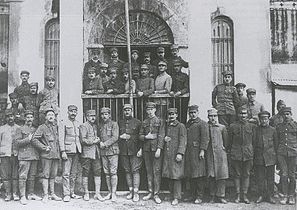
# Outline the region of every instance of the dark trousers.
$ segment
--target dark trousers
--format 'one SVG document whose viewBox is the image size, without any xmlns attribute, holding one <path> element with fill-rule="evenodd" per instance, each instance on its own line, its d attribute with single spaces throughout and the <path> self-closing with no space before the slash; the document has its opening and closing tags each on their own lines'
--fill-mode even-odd
<svg viewBox="0 0 297 210">
<path fill-rule="evenodd" d="M 18 169 L 19 175 L 19 180 L 27 181 L 26 180 L 34 181 L 37 173 L 37 170 L 38 160 L 30 160 L 26 161 L 24 160 L 20 160 L 19 163 L 19 171 Z"/>
<path fill-rule="evenodd" d="M 264 196 L 266 195 L 270 197 L 273 196 L 274 188 L 274 179 L 275 165 L 268 166 L 260 165 L 255 165 L 255 172 L 257 181 L 258 189 L 259 196 Z M 267 185 L 267 190 L 266 192 L 265 185 L 266 183 Z"/>
<path fill-rule="evenodd" d="M 234 115 L 230 114 L 225 114 L 223 115 L 218 115 L 218 119 L 219 123 L 226 126 L 227 127 L 229 127 L 230 124 L 234 122 L 235 122 L 236 118 L 236 117 L 235 113 Z"/>
<path fill-rule="evenodd" d="M 296 156 L 292 157 L 289 157 L 285 155 L 278 155 L 278 165 L 280 169 L 281 178 L 280 183 L 281 181 L 282 191 L 284 195 L 294 195 L 296 186 L 295 174 L 296 168 Z"/>
<path fill-rule="evenodd" d="M 242 189 L 243 194 L 247 194 L 249 186 L 249 183 L 250 173 L 252 169 L 253 165 L 253 160 L 242 161 L 236 160 L 232 160 L 232 166 L 234 170 L 234 181 L 236 193 L 239 194 Z"/>
<path fill-rule="evenodd" d="M 71 194 L 69 193 L 74 193 L 75 182 L 77 174 L 78 162 L 78 154 L 67 154 L 67 160 L 63 160 L 62 163 L 62 169 L 63 187 L 63 195 L 66 196 Z"/>
<path fill-rule="evenodd" d="M 204 193 L 205 185 L 206 181 L 206 177 L 199 177 L 195 178 L 192 178 L 190 181 L 191 186 L 190 187 L 191 191 L 194 197 L 195 196 L 201 198 L 203 197 Z"/>
<path fill-rule="evenodd" d="M 56 175 L 57 176 L 59 164 L 59 160 L 57 159 L 47 159 L 41 158 L 41 162 L 42 172 L 42 178 L 47 179 L 55 179 Z"/>
<path fill-rule="evenodd" d="M 159 194 L 161 181 L 161 175 L 162 159 L 162 155 L 158 158 L 159 159 L 155 158 L 155 152 L 153 151 L 144 151 L 144 156 L 146 171 L 147 172 L 148 188 L 149 192 L 156 194 Z"/>
<path fill-rule="evenodd" d="M 17 180 L 18 178 L 18 159 L 16 156 L 12 156 L 10 157 L 1 157 L 0 160 L 0 176 L 3 181 Z"/>
<path fill-rule="evenodd" d="M 124 169 L 126 176 L 126 180 L 128 187 L 130 191 L 134 188 L 135 191 L 138 191 L 140 183 L 140 172 L 139 172 L 142 165 L 142 158 L 140 158 L 135 155 L 120 155 L 120 160 L 121 164 Z"/>
<path fill-rule="evenodd" d="M 87 158 L 83 158 L 81 159 L 82 171 L 82 176 L 84 177 L 88 177 L 91 169 L 93 170 L 94 177 L 95 176 L 101 176 L 101 170 L 102 168 L 101 159 L 93 159 Z"/>
<path fill-rule="evenodd" d="M 214 177 L 209 177 L 209 185 L 210 195 L 212 196 L 216 196 L 220 198 L 224 198 L 225 196 L 225 183 L 226 183 L 225 179 L 216 180 Z"/>
<path fill-rule="evenodd" d="M 182 184 L 181 180 L 169 179 L 169 189 L 171 193 L 172 194 L 174 199 L 176 199 L 180 200 L 181 198 Z"/>
</svg>

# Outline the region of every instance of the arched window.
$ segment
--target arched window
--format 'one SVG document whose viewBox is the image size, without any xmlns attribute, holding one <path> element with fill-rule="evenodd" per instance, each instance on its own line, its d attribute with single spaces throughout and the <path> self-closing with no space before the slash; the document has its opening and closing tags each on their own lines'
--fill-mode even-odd
<svg viewBox="0 0 297 210">
<path fill-rule="evenodd" d="M 51 75 L 51 76 L 55 76 L 56 80 L 56 84 L 58 88 L 59 82 L 59 68 L 60 64 L 59 60 L 60 54 L 60 32 L 59 19 L 55 18 L 50 20 L 46 23 L 45 30 L 45 51 L 44 49 L 45 55 L 45 77 Z"/>
<path fill-rule="evenodd" d="M 222 72 L 226 70 L 231 70 L 234 74 L 234 44 L 233 27 L 233 23 L 231 19 L 225 16 L 221 15 L 212 19 L 212 30 L 211 34 L 212 46 L 212 56 L 213 80 L 214 86 L 223 82 Z"/>
</svg>

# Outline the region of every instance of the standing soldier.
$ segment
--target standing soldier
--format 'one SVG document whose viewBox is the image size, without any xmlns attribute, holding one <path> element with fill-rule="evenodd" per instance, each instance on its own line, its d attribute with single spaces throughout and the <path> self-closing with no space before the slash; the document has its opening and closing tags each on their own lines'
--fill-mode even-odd
<svg viewBox="0 0 297 210">
<path fill-rule="evenodd" d="M 78 162 L 78 157 L 81 152 L 81 146 L 79 138 L 79 129 L 80 123 L 76 120 L 77 112 L 77 106 L 73 105 L 68 105 L 68 118 L 59 125 L 59 144 L 61 153 L 62 161 L 63 159 L 62 166 L 63 188 L 63 194 L 64 198 L 62 199 L 66 202 L 70 202 L 70 198 L 78 199 L 82 197 L 74 194 L 75 187 L 75 183 L 77 174 Z"/>
<path fill-rule="evenodd" d="M 119 128 L 117 123 L 111 120 L 110 108 L 104 107 L 101 110 L 101 120 L 98 126 L 99 130 L 100 144 L 100 153 L 102 159 L 103 169 L 106 177 L 106 181 L 109 193 L 104 199 L 107 200 L 112 199 L 112 201 L 116 201 L 117 197 L 116 198 L 116 193 L 118 181 L 117 171 L 118 167 L 118 163 L 119 147 L 117 142 L 119 139 Z"/>
<path fill-rule="evenodd" d="M 110 80 L 105 83 L 104 84 L 104 89 L 105 93 L 110 94 L 121 94 L 125 92 L 125 86 L 121 79 L 118 75 L 119 75 L 119 73 L 115 67 L 111 67 L 109 71 L 110 71 Z"/>
<path fill-rule="evenodd" d="M 160 119 L 155 115 L 156 111 L 156 104 L 152 102 L 148 102 L 146 105 L 147 118 L 143 121 L 140 133 L 140 138 L 143 142 L 143 147 L 140 151 L 141 154 L 143 152 L 146 170 L 147 174 L 148 186 L 149 194 L 143 197 L 143 200 L 148 200 L 154 197 L 154 201 L 158 204 L 162 202 L 159 196 L 159 193 L 161 181 L 162 157 L 161 151 L 162 151 L 164 144 L 165 131 L 164 124 L 161 119 Z"/>
<path fill-rule="evenodd" d="M 87 71 L 87 79 L 83 81 L 83 93 L 91 95 L 94 95 L 99 94 L 104 92 L 103 84 L 102 79 L 100 75 L 96 76 L 95 68 L 94 67 L 90 67 Z"/>
<path fill-rule="evenodd" d="M 186 127 L 181 123 L 177 119 L 177 108 L 168 108 L 168 121 L 166 125 L 166 135 L 164 139 L 165 140 L 164 147 L 164 155 L 163 164 L 162 177 L 168 178 L 170 182 L 169 187 L 170 185 L 170 190 L 173 196 L 172 205 L 176 206 L 181 198 L 181 184 L 182 186 L 181 180 L 184 176 L 184 166 L 185 162 L 184 157 L 187 141 L 187 134 Z"/>
<path fill-rule="evenodd" d="M 143 97 L 142 96 L 146 97 L 154 93 L 154 79 L 149 76 L 149 69 L 147 64 L 142 64 L 144 65 L 141 65 L 140 73 L 140 77 L 137 79 L 136 84 L 136 92 L 139 97 Z"/>
<path fill-rule="evenodd" d="M 246 96 L 244 96 L 244 92 L 246 85 L 243 83 L 237 83 L 235 86 L 237 92 L 239 97 L 238 108 L 239 108 L 247 104 L 248 100 Z"/>
<path fill-rule="evenodd" d="M 110 80 L 110 78 L 107 74 L 108 70 L 108 64 L 106 63 L 102 63 L 100 66 L 100 73 L 99 75 L 102 79 L 102 84 L 103 84 Z"/>
<path fill-rule="evenodd" d="M 186 177 L 190 178 L 190 182 L 191 190 L 196 199 L 193 203 L 198 204 L 202 203 L 202 199 L 204 192 L 205 185 L 206 179 L 205 180 L 206 172 L 206 162 L 205 153 L 207 149 L 209 141 L 209 133 L 208 124 L 204 121 L 198 117 L 199 113 L 198 107 L 197 105 L 193 105 L 189 107 L 189 114 L 190 120 L 186 123 L 187 131 L 187 147 L 185 155 L 185 173 Z"/>
<path fill-rule="evenodd" d="M 232 79 L 232 71 L 227 70 L 222 73 L 223 75 L 223 84 L 220 84 L 215 87 L 212 93 L 212 106 L 218 110 L 218 117 L 219 123 L 228 127 L 229 125 L 235 121 L 236 117 L 236 113 L 235 108 L 238 104 L 239 98 L 235 87 L 231 85 Z"/>
<path fill-rule="evenodd" d="M 152 64 L 151 63 L 151 55 L 150 57 L 151 53 L 149 52 L 144 52 L 144 64 L 146 64 L 149 70 L 149 76 L 153 78 L 154 80 L 158 74 L 158 70 L 156 66 Z"/>
<path fill-rule="evenodd" d="M 179 62 L 181 66 L 181 67 L 188 68 L 189 66 L 188 62 L 186 62 L 186 61 L 182 59 L 182 57 L 178 55 L 179 53 L 179 46 L 175 44 L 174 44 L 169 48 L 171 49 L 171 53 L 172 55 L 168 61 L 168 71 L 169 69 L 168 73 L 169 75 L 173 75 L 174 73 L 174 64 L 175 62 Z"/>
<path fill-rule="evenodd" d="M 158 47 L 157 50 L 157 57 L 153 62 L 152 60 L 152 65 L 157 66 L 158 66 L 159 62 L 162 61 L 163 61 L 167 63 L 166 59 L 165 58 L 165 48 L 163 47 Z"/>
<path fill-rule="evenodd" d="M 12 92 L 14 93 L 10 93 L 9 96 L 11 102 L 11 106 L 10 109 L 12 110 L 14 117 L 14 122 L 18 125 L 20 126 L 24 125 L 24 111 L 23 106 L 18 106 L 19 104 L 19 100 L 16 93 Z"/>
<path fill-rule="evenodd" d="M 139 73 L 140 65 L 138 61 L 139 55 L 139 51 L 136 49 L 132 49 L 131 52 L 131 65 L 132 73 L 132 77 L 135 81 L 139 76 Z M 123 69 L 128 69 L 128 73 L 129 71 L 129 63 L 126 63 L 123 65 Z"/>
<path fill-rule="evenodd" d="M 29 95 L 30 93 L 30 89 L 28 81 L 30 77 L 30 73 L 28 71 L 24 70 L 23 71 L 22 70 L 20 74 L 20 78 L 22 82 L 22 83 L 14 89 L 14 93 L 18 96 L 17 97 L 19 103 L 23 103 L 23 99 L 24 97 Z"/>
<path fill-rule="evenodd" d="M 97 75 L 101 72 L 100 71 L 101 61 L 99 60 L 100 58 L 101 51 L 103 50 L 104 46 L 100 44 L 93 44 L 87 47 L 89 56 L 89 61 L 85 63 L 83 71 L 83 81 L 87 80 L 88 78 L 87 73 L 88 75 L 88 69 L 93 68 L 91 67 L 95 68 L 95 71 Z"/>
<path fill-rule="evenodd" d="M 100 194 L 101 180 L 101 168 L 102 168 L 100 155 L 99 144 L 100 139 L 97 134 L 97 126 L 95 122 L 96 120 L 96 110 L 88 110 L 86 113 L 86 117 L 87 121 L 80 126 L 81 137 L 82 151 L 81 157 L 83 186 L 84 190 L 84 195 L 83 199 L 86 201 L 89 201 L 88 178 L 91 168 L 93 171 L 95 186 L 95 194 L 94 199 L 99 199 L 97 200 L 104 201 Z"/>
<path fill-rule="evenodd" d="M 216 109 L 208 109 L 209 129 L 210 141 L 208 146 L 207 153 L 207 167 L 209 182 L 210 187 L 211 203 L 214 203 L 216 196 L 219 202 L 226 204 L 227 202 L 225 199 L 225 188 L 226 180 L 229 176 L 228 171 L 228 166 L 227 155 L 225 147 L 227 144 L 228 138 L 228 134 L 227 130 L 225 126 L 218 123 L 218 115 Z"/>
<path fill-rule="evenodd" d="M 31 142 L 33 135 L 37 128 L 33 125 L 34 119 L 34 112 L 30 110 L 25 110 L 25 125 L 17 129 L 16 136 L 16 145 L 18 149 L 18 153 L 19 167 L 18 171 L 19 173 L 19 189 L 21 198 L 20 200 L 21 204 L 26 205 L 28 202 L 26 198 L 26 183 L 28 187 L 27 189 L 28 191 L 28 200 L 41 200 L 41 198 L 34 194 L 35 179 L 37 172 L 37 167 L 39 158 L 39 154 L 37 150 L 32 146 Z"/>
<path fill-rule="evenodd" d="M 260 121 L 260 125 L 256 129 L 256 137 L 253 142 L 254 152 L 254 158 L 255 172 L 257 179 L 258 183 L 258 192 L 259 196 L 256 203 L 260 203 L 264 200 L 264 196 L 267 195 L 267 198 L 270 203 L 274 204 L 276 203 L 273 197 L 274 189 L 274 176 L 276 160 L 277 135 L 276 129 L 269 125 L 269 121 L 270 113 L 266 111 L 262 111 L 258 115 Z M 265 187 L 265 180 L 267 184 L 267 192 L 266 194 Z"/>
<path fill-rule="evenodd" d="M 258 113 L 259 113 L 265 110 L 264 106 L 260 103 L 255 100 L 256 96 L 256 90 L 252 88 L 250 88 L 246 90 L 247 93 L 248 103 L 242 107 L 246 109 L 247 109 L 248 115 L 248 121 L 251 123 L 255 123 L 253 124 L 257 125 L 259 124 Z"/>
<path fill-rule="evenodd" d="M 247 194 L 249 186 L 250 176 L 250 172 L 253 166 L 253 146 L 252 144 L 255 137 L 255 125 L 248 122 L 248 114 L 247 110 L 242 108 L 243 109 L 239 110 L 238 117 L 239 120 L 236 122 L 231 124 L 229 130 L 230 139 L 229 148 L 231 156 L 231 163 L 235 173 L 234 176 L 234 181 L 236 192 L 236 196 L 235 203 L 240 203 L 240 196 L 241 190 L 243 193 L 243 201 L 248 204 L 250 203 L 249 199 L 247 198 Z"/>
<path fill-rule="evenodd" d="M 55 194 L 55 179 L 57 175 L 58 168 L 60 157 L 59 142 L 58 131 L 58 127 L 56 123 L 56 115 L 54 109 L 50 108 L 45 110 L 45 123 L 39 126 L 33 136 L 32 144 L 40 151 L 40 156 L 42 171 L 42 187 L 44 195 L 41 201 L 46 202 L 50 199 L 57 201 L 63 200 Z M 48 188 L 49 186 L 50 198 L 48 195 Z"/>
<path fill-rule="evenodd" d="M 292 205 L 296 204 L 295 195 L 296 184 L 295 173 L 296 169 L 297 147 L 297 123 L 292 118 L 292 114 L 291 107 L 284 107 L 281 111 L 284 121 L 277 126 L 278 144 L 277 152 L 278 166 L 280 169 L 281 178 L 280 182 L 282 187 L 282 191 L 284 196 L 280 201 L 281 204 L 286 204 L 287 202 Z"/>
<path fill-rule="evenodd" d="M 126 175 L 126 181 L 130 192 L 127 197 L 127 199 L 131 199 L 135 202 L 139 201 L 139 196 L 138 192 L 140 183 L 140 169 L 142 164 L 142 160 L 139 156 L 138 152 L 141 147 L 139 138 L 139 134 L 141 125 L 141 121 L 131 116 L 133 111 L 131 104 L 125 104 L 123 108 L 124 114 L 124 119 L 119 121 L 120 137 L 119 135 L 120 160 L 123 168 L 124 168 Z"/>
<path fill-rule="evenodd" d="M 182 66 L 180 61 L 174 61 L 173 64 L 174 71 L 172 73 L 172 86 L 170 94 L 172 96 L 177 97 L 184 94 L 189 92 L 189 76 L 185 73 L 181 72 L 181 70 Z"/>
<path fill-rule="evenodd" d="M 281 109 L 285 107 L 286 107 L 286 105 L 284 101 L 283 100 L 279 100 L 277 103 L 277 109 L 278 113 L 270 118 L 270 122 L 269 124 L 274 127 L 276 128 L 278 125 L 279 124 L 283 122 L 283 117 L 281 113 Z"/>
<path fill-rule="evenodd" d="M 123 69 L 124 61 L 120 60 L 119 58 L 118 49 L 114 47 L 113 46 L 110 50 L 110 60 L 108 64 L 109 68 L 113 68 L 112 67 L 118 70 L 118 73 L 120 77 L 122 76 L 121 73 L 122 67 Z"/>
<path fill-rule="evenodd" d="M 16 132 L 19 127 L 14 121 L 15 118 L 11 109 L 7 109 L 5 112 L 6 124 L 0 127 L 0 177 L 2 178 L 5 190 L 5 201 L 9 201 L 13 198 L 15 201 L 19 200 L 19 196 L 17 195 L 18 191 L 18 162 L 17 151 L 15 147 L 15 142 Z M 11 194 L 11 186 L 12 188 L 12 194 Z"/>
</svg>

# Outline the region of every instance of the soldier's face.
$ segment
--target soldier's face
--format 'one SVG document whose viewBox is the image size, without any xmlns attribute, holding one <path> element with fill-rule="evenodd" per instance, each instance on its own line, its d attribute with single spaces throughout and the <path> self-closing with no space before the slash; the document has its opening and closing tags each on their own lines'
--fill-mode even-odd
<svg viewBox="0 0 297 210">
<path fill-rule="evenodd" d="M 23 82 L 27 82 L 29 78 L 29 75 L 25 73 L 24 75 L 24 73 L 20 75 L 20 77 L 22 81 Z"/>
<path fill-rule="evenodd" d="M 163 64 L 159 64 L 158 67 L 159 72 L 161 72 L 161 73 L 165 71 L 166 71 L 167 67 L 167 66 Z"/>
<path fill-rule="evenodd" d="M 75 109 L 71 109 L 73 110 L 68 110 L 68 115 L 70 119 L 75 119 L 77 115 L 77 110 Z"/>
<path fill-rule="evenodd" d="M 131 117 L 132 115 L 132 109 L 128 108 L 127 107 L 124 111 L 125 118 L 126 117 Z"/>
<path fill-rule="evenodd" d="M 107 73 L 107 68 L 106 67 L 102 67 L 100 70 L 102 74 L 106 75 Z"/>
<path fill-rule="evenodd" d="M 151 60 L 150 56 L 146 56 L 144 59 L 144 62 L 147 64 L 149 64 Z"/>
<path fill-rule="evenodd" d="M 101 113 L 101 119 L 104 121 L 108 121 L 106 120 L 110 119 L 110 113 L 104 112 L 105 113 Z"/>
<path fill-rule="evenodd" d="M 248 116 L 247 112 L 240 112 L 238 115 L 239 119 L 243 121 L 247 120 Z"/>
<path fill-rule="evenodd" d="M 277 107 L 278 112 L 279 111 L 283 108 L 286 107 L 286 104 L 283 103 L 281 104 Z"/>
<path fill-rule="evenodd" d="M 265 127 L 269 125 L 269 117 L 267 116 L 262 116 L 259 118 L 261 126 L 264 126 Z"/>
<path fill-rule="evenodd" d="M 56 118 L 55 113 L 51 111 L 50 111 L 48 112 L 47 112 L 46 116 L 46 120 L 51 123 L 54 123 Z"/>
<path fill-rule="evenodd" d="M 155 115 L 156 109 L 154 108 L 146 108 L 147 115 L 150 117 Z"/>
<path fill-rule="evenodd" d="M 177 56 L 179 51 L 178 49 L 172 49 L 171 52 L 173 56 Z"/>
<path fill-rule="evenodd" d="M 255 101 L 256 95 L 255 93 L 249 93 L 247 96 L 249 101 L 253 101 L 251 102 Z"/>
<path fill-rule="evenodd" d="M 128 81 L 129 79 L 129 73 L 128 72 L 124 72 L 123 77 L 125 81 Z"/>
<path fill-rule="evenodd" d="M 95 79 L 96 75 L 96 73 L 92 71 L 93 72 L 88 72 L 88 78 L 92 80 Z"/>
<path fill-rule="evenodd" d="M 113 58 L 117 58 L 118 56 L 118 52 L 116 51 L 112 51 L 111 54 L 112 59 Z"/>
<path fill-rule="evenodd" d="M 113 70 L 110 74 L 110 78 L 114 80 L 115 78 L 116 80 L 117 75 L 118 74 L 114 71 Z"/>
<path fill-rule="evenodd" d="M 51 88 L 55 87 L 55 79 L 52 78 L 48 80 L 47 79 L 46 83 L 49 88 Z"/>
<path fill-rule="evenodd" d="M 14 122 L 15 117 L 14 116 L 13 114 L 10 114 L 6 116 L 6 122 L 9 124 L 13 124 Z"/>
<path fill-rule="evenodd" d="M 95 124 L 96 116 L 95 115 L 87 115 L 87 121 L 93 124 L 94 122 Z"/>
<path fill-rule="evenodd" d="M 218 115 L 208 115 L 209 122 L 212 124 L 217 124 L 218 122 Z"/>
<path fill-rule="evenodd" d="M 239 87 L 238 86 L 237 91 L 239 95 L 243 95 L 244 93 L 244 87 Z"/>
<path fill-rule="evenodd" d="M 131 55 L 131 56 L 133 60 L 137 60 L 139 56 L 137 52 L 133 52 Z"/>
<path fill-rule="evenodd" d="M 163 59 L 165 55 L 165 52 L 158 52 L 157 54 L 159 58 Z"/>
<path fill-rule="evenodd" d="M 170 112 L 169 114 L 168 112 L 168 119 L 171 123 L 172 122 L 176 120 L 178 115 L 176 115 L 178 114 L 174 112 Z"/>
<path fill-rule="evenodd" d="M 232 81 L 232 76 L 230 75 L 225 75 L 223 79 L 225 84 L 230 84 Z"/>
<path fill-rule="evenodd" d="M 98 61 L 99 59 L 100 51 L 98 50 L 92 50 L 91 53 L 91 59 L 95 61 Z"/>
<path fill-rule="evenodd" d="M 180 72 L 181 68 L 181 66 L 179 65 L 174 65 L 174 71 L 176 72 Z"/>
<path fill-rule="evenodd" d="M 292 113 L 290 112 L 285 112 L 282 114 L 284 121 L 290 121 L 292 118 Z"/>
<path fill-rule="evenodd" d="M 147 77 L 149 72 L 148 69 L 144 68 L 143 67 L 140 71 L 140 72 L 143 77 Z"/>
<path fill-rule="evenodd" d="M 196 110 L 191 110 L 193 111 L 189 111 L 189 115 L 190 119 L 194 119 L 198 118 L 198 116 L 199 112 Z"/>
<path fill-rule="evenodd" d="M 34 120 L 34 116 L 31 114 L 27 114 L 25 118 L 25 122 L 27 125 L 32 124 L 33 120 Z"/>
<path fill-rule="evenodd" d="M 38 90 L 37 86 L 31 86 L 30 88 L 30 92 L 32 95 L 36 95 Z"/>
</svg>

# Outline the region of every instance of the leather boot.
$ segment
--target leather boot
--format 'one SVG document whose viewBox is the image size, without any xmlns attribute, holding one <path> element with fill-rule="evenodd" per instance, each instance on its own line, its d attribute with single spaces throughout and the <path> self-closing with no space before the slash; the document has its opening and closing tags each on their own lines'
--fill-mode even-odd
<svg viewBox="0 0 297 210">
<path fill-rule="evenodd" d="M 95 178 L 94 176 L 95 188 L 95 192 L 94 199 L 98 199 L 99 201 L 103 201 L 103 199 L 100 193 L 101 185 L 101 178 L 100 176 L 96 176 Z"/>
<path fill-rule="evenodd" d="M 117 190 L 118 179 L 117 175 L 112 175 L 111 178 L 111 184 L 112 200 L 113 202 L 117 200 L 116 192 Z"/>
<path fill-rule="evenodd" d="M 26 198 L 26 180 L 19 180 L 19 188 L 20 194 L 21 200 L 20 198 L 20 203 L 24 205 L 28 204 L 28 202 Z"/>
<path fill-rule="evenodd" d="M 19 189 L 18 184 L 18 180 L 14 180 L 12 181 L 12 185 L 13 197 L 14 201 L 19 201 L 20 199 L 19 195 L 18 194 L 18 187 Z"/>
<path fill-rule="evenodd" d="M 55 179 L 50 179 L 49 182 L 50 194 L 51 200 L 60 201 L 62 200 L 62 198 L 57 196 L 55 193 Z"/>
<path fill-rule="evenodd" d="M 3 181 L 4 186 L 5 190 L 5 201 L 10 201 L 12 197 L 11 190 L 11 182 L 9 181 Z"/>
<path fill-rule="evenodd" d="M 112 196 L 111 192 L 112 194 L 111 181 L 111 177 L 108 175 L 106 175 L 106 181 L 108 190 L 108 194 L 104 197 L 104 200 L 110 200 Z"/>
<path fill-rule="evenodd" d="M 43 194 L 42 202 L 46 203 L 48 200 L 48 184 L 49 180 L 44 178 L 43 180 L 42 178 L 42 182 Z"/>
<path fill-rule="evenodd" d="M 35 194 L 34 195 L 35 180 L 27 180 L 28 192 L 28 200 L 42 200 L 42 198 L 38 196 Z"/>
<path fill-rule="evenodd" d="M 83 198 L 85 201 L 89 201 L 89 197 L 88 182 L 88 177 L 83 177 L 82 179 L 82 183 L 84 191 L 84 195 Z"/>
</svg>

